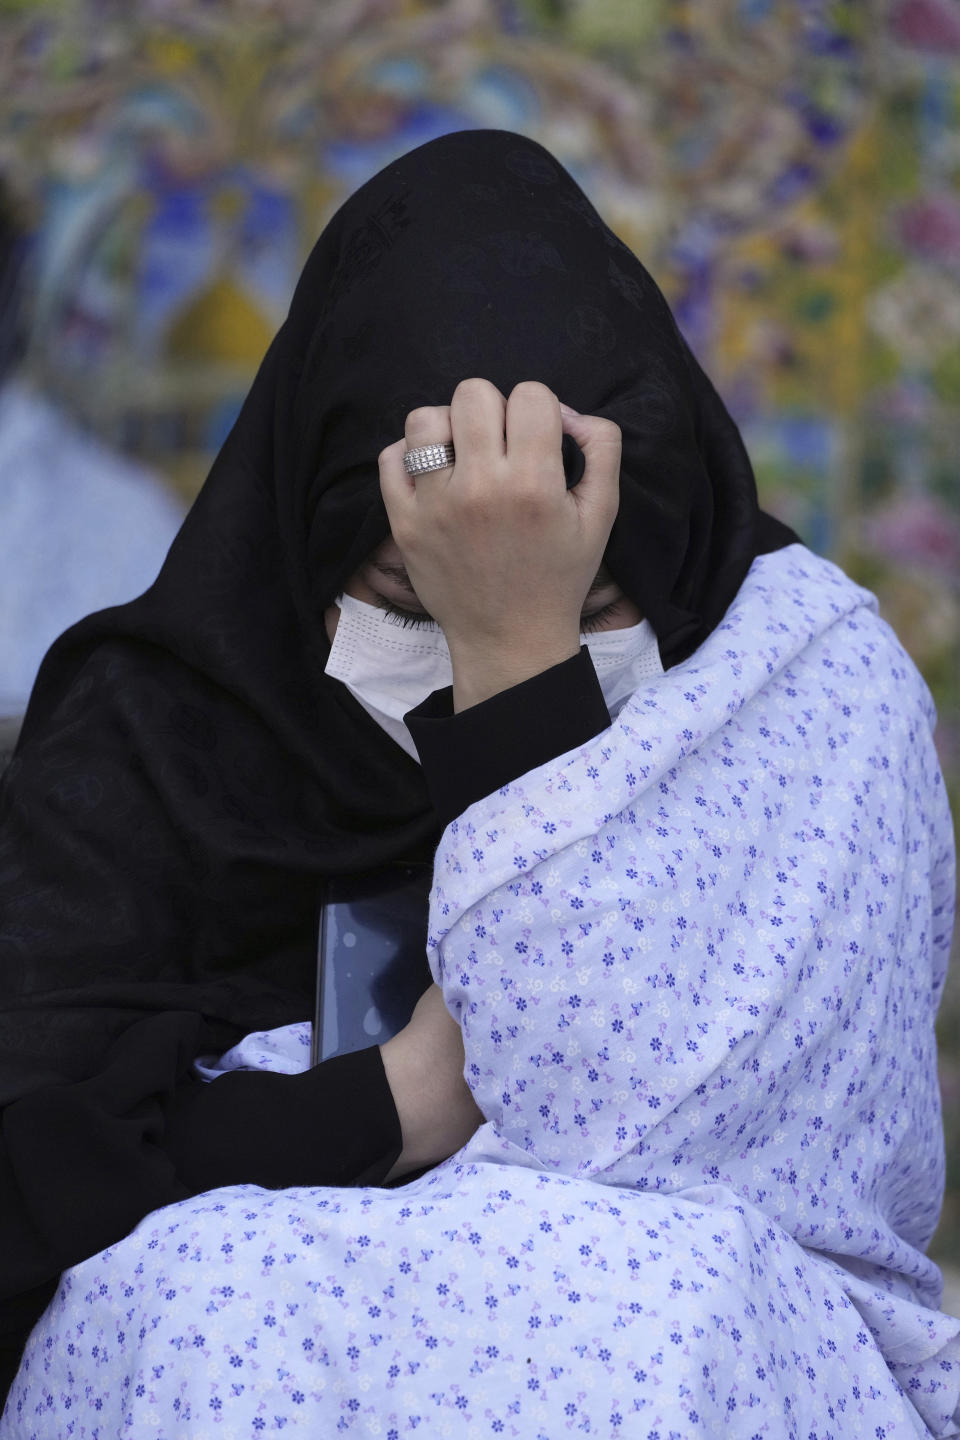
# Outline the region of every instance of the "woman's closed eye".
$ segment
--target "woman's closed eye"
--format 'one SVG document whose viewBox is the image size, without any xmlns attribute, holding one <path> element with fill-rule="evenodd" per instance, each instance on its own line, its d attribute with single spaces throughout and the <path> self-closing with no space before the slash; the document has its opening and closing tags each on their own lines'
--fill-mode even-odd
<svg viewBox="0 0 960 1440">
<path fill-rule="evenodd" d="M 398 624 L 406 628 L 435 628 L 436 623 L 428 613 L 421 610 L 417 611 L 402 607 L 377 592 L 372 592 L 374 605 L 385 612 Z M 590 633 L 602 629 L 605 622 L 615 614 L 621 602 L 621 596 L 599 608 L 581 615 L 580 628 L 582 633 Z"/>
<path fill-rule="evenodd" d="M 423 607 L 411 582 L 399 551 L 391 537 L 374 552 L 347 585 L 347 592 L 385 612 L 393 623 L 407 628 L 432 630 L 437 624 Z M 580 622 L 581 634 L 635 625 L 640 618 L 636 605 L 624 593 L 603 563 L 597 572 L 585 599 Z"/>
<path fill-rule="evenodd" d="M 378 608 L 384 611 L 399 624 L 406 628 L 435 628 L 437 623 L 426 611 L 415 611 L 403 608 L 376 592 L 372 592 L 372 603 Z"/>
</svg>

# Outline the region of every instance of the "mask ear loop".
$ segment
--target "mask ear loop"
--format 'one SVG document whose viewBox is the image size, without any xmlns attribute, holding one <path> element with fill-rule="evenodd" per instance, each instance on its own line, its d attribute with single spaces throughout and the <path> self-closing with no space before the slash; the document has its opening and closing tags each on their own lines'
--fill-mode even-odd
<svg viewBox="0 0 960 1440">
<path fill-rule="evenodd" d="M 594 664 L 598 680 L 612 719 L 616 718 L 633 692 L 656 682 L 664 673 L 657 638 L 648 620 L 642 619 L 636 625 L 623 630 L 606 632 L 583 637 Z"/>
<path fill-rule="evenodd" d="M 396 718 L 417 705 L 435 690 L 450 684 L 452 677 L 448 647 L 439 627 L 410 633 L 401 626 L 390 623 L 390 617 L 379 608 L 345 595 L 337 629 L 325 669 L 327 675 L 345 684 L 357 698 Z"/>
<path fill-rule="evenodd" d="M 448 674 L 436 674 L 435 654 L 436 642 L 425 645 L 423 639 L 404 638 L 402 631 L 390 625 L 393 634 L 387 638 L 382 624 L 390 616 L 365 602 L 341 595 L 351 603 L 342 607 L 340 620 L 325 670 L 327 675 L 343 684 L 363 710 L 418 764 L 420 759 L 413 739 L 403 722 L 403 715 L 450 681 Z M 416 662 L 421 660 L 420 685 L 416 681 Z M 384 638 L 395 642 L 383 646 Z M 408 693 L 412 682 L 415 693 Z M 430 634 L 442 634 L 438 629 Z"/>
</svg>

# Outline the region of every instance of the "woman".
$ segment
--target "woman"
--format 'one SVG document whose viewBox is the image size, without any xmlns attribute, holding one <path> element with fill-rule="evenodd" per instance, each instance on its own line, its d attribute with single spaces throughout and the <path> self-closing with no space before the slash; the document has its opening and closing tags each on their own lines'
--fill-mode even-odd
<svg viewBox="0 0 960 1440">
<path fill-rule="evenodd" d="M 345 204 L 321 238 L 241 417 L 150 593 L 67 632 L 44 663 L 7 790 L 8 1107 L 4 1119 L 5 1292 L 10 1335 L 44 1304 L 0 1426 L 0 1435 L 236 1433 L 474 1434 L 954 1434 L 960 1323 L 938 1314 L 939 1276 L 922 1252 L 935 1224 L 942 1170 L 932 1019 L 949 947 L 950 835 L 924 685 L 863 592 L 761 515 L 738 433 L 688 350 L 652 280 L 543 149 L 513 134 L 444 136 L 387 168 Z M 288 1027 L 308 1012 L 317 881 L 434 849 L 430 963 L 462 1041 L 429 991 L 407 1035 L 378 1051 L 290 1075 L 279 1062 L 199 1082 L 190 1062 L 258 1027 Z M 410 716 L 422 773 L 399 721 L 406 675 L 425 656 L 424 673 L 452 680 Z M 400 454 L 453 440 L 452 464 L 407 478 Z M 399 1190 L 372 1186 L 460 1147 L 453 1157 Z M 441 627 L 420 632 L 371 621 L 367 604 Z M 422 1034 L 442 1067 L 433 1090 L 418 1054 Z M 418 648 L 398 661 L 394 640 L 412 632 Z"/>
</svg>

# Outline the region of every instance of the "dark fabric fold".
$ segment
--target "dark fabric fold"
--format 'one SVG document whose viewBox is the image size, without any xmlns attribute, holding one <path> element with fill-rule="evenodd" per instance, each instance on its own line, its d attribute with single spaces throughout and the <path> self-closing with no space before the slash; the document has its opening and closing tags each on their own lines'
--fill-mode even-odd
<svg viewBox="0 0 960 1440">
<path fill-rule="evenodd" d="M 337 1057 L 295 1076 L 237 1070 L 208 1083 L 197 1080 L 182 1088 L 166 1114 L 166 1143 L 177 1174 L 193 1194 L 230 1184 L 251 1183 L 277 1189 L 300 1185 L 376 1185 L 382 1182 L 401 1152 L 403 1138 L 378 1046 Z"/>
<path fill-rule="evenodd" d="M 107 1053 L 100 1068 L 87 1080 L 39 1089 L 4 1109 L 0 1147 L 0 1232 L 5 1238 L 1 1273 L 8 1292 L 0 1309 L 0 1372 L 9 1386 L 26 1335 L 51 1297 L 58 1273 L 121 1238 L 150 1212 L 194 1194 L 241 1182 L 266 1186 L 380 1184 L 403 1146 L 400 1125 L 378 1047 L 334 1059 L 301 1074 L 290 1076 L 239 1070 L 204 1084 L 191 1071 L 200 1025 L 198 1015 L 170 1011 L 141 1021 L 124 1031 Z"/>
</svg>

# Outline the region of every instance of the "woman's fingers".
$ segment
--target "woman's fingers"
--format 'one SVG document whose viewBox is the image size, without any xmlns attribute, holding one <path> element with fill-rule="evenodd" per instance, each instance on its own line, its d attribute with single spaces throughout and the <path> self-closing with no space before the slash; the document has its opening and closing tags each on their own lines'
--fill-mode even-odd
<svg viewBox="0 0 960 1440">
<path fill-rule="evenodd" d="M 539 381 L 520 382 L 507 400 L 491 382 L 477 378 L 459 383 L 450 406 L 421 406 L 407 415 L 404 439 L 385 448 L 380 457 L 381 483 L 387 508 L 415 496 L 417 480 L 430 482 L 434 475 L 452 479 L 450 467 L 413 478 L 403 469 L 403 453 L 420 446 L 454 441 L 461 480 L 497 490 L 501 472 L 509 475 L 511 495 L 503 497 L 508 507 L 511 497 L 557 497 L 558 484 L 565 485 L 560 446 L 563 432 L 570 434 L 585 455 L 585 474 L 568 498 L 581 508 L 597 512 L 595 523 L 612 525 L 618 504 L 621 439 L 618 425 L 602 417 L 581 414 L 559 403 L 552 391 Z"/>
<path fill-rule="evenodd" d="M 570 434 L 585 455 L 585 474 L 571 495 L 578 502 L 584 502 L 589 495 L 591 502 L 618 502 L 621 449 L 621 432 L 616 423 L 599 416 L 584 415 L 561 403 L 547 385 L 531 380 L 517 385 L 510 394 L 506 409 L 507 454 L 510 464 L 533 479 L 543 475 L 549 484 L 554 475 L 565 483 L 560 447 L 562 433 Z"/>
<path fill-rule="evenodd" d="M 431 406 L 417 408 L 408 414 L 405 425 L 405 447 L 411 449 L 426 445 L 449 443 L 452 439 L 451 416 L 450 406 Z"/>
<path fill-rule="evenodd" d="M 603 417 L 580 414 L 569 407 L 560 405 L 564 433 L 571 435 L 583 453 L 585 462 L 584 475 L 570 495 L 579 505 L 588 505 L 604 515 L 609 512 L 608 530 L 612 525 L 619 506 L 619 484 L 622 444 L 621 430 L 616 423 Z"/>
<path fill-rule="evenodd" d="M 406 418 L 404 438 L 385 448 L 379 456 L 381 490 L 393 533 L 396 539 L 397 525 L 401 525 L 400 508 L 415 497 L 416 483 L 415 477 L 408 475 L 403 465 L 403 457 L 407 450 L 427 445 L 450 443 L 452 434 L 449 406 L 424 406 L 411 411 Z M 429 478 L 433 474 L 449 476 L 450 469 L 446 468 L 417 478 Z"/>
<path fill-rule="evenodd" d="M 425 445 L 452 442 L 463 457 L 470 459 L 469 471 L 491 480 L 496 461 L 503 458 L 505 446 L 504 434 L 505 398 L 495 385 L 479 377 L 459 382 L 450 406 L 423 406 L 411 411 L 406 418 L 404 439 L 385 448 L 379 458 L 381 489 L 394 536 L 402 546 L 401 532 L 414 522 L 411 505 L 416 499 L 416 486 L 440 477 L 449 480 L 453 478 L 451 468 L 426 472 L 415 477 L 409 476 L 402 465 L 405 451 Z"/>
<path fill-rule="evenodd" d="M 550 505 L 560 502 L 575 507 L 589 535 L 601 534 L 604 546 L 619 506 L 619 482 L 621 451 L 621 431 L 615 423 L 600 416 L 583 415 L 559 402 L 548 386 L 532 381 L 516 385 L 509 398 L 506 411 L 507 457 L 515 484 L 535 503 Z M 563 432 L 570 434 L 583 452 L 586 467 L 580 482 L 567 493 L 560 446 Z M 584 545 L 590 543 L 585 532 Z"/>
<path fill-rule="evenodd" d="M 460 382 L 453 394 L 450 410 L 453 440 L 459 456 L 468 461 L 471 468 L 483 472 L 501 460 L 505 452 L 505 415 L 507 403 L 499 389 L 489 381 L 479 378 L 472 378 Z"/>
<path fill-rule="evenodd" d="M 406 473 L 403 464 L 403 456 L 408 446 L 404 438 L 383 449 L 378 458 L 381 490 L 393 537 L 400 543 L 399 534 L 405 509 L 415 498 L 415 479 Z"/>
<path fill-rule="evenodd" d="M 546 385 L 534 380 L 516 384 L 506 403 L 506 447 L 509 462 L 528 483 L 536 483 L 543 477 L 565 483 L 561 456 L 562 422 L 557 398 Z"/>
<path fill-rule="evenodd" d="M 476 378 L 458 384 L 449 409 L 449 425 L 456 451 L 455 467 L 411 478 L 403 471 L 403 450 L 418 444 L 441 443 L 446 439 L 444 407 L 424 407 L 408 416 L 405 439 L 382 452 L 381 485 L 391 527 L 419 601 L 444 629 L 453 665 L 455 708 L 467 706 L 578 653 L 582 605 L 600 564 L 618 504 L 620 439 L 618 427 L 600 417 L 562 414 L 556 395 L 539 381 L 517 385 L 507 401 L 492 383 Z M 560 446 L 565 428 L 579 444 L 587 461 L 584 476 L 571 492 L 566 487 Z"/>
</svg>

